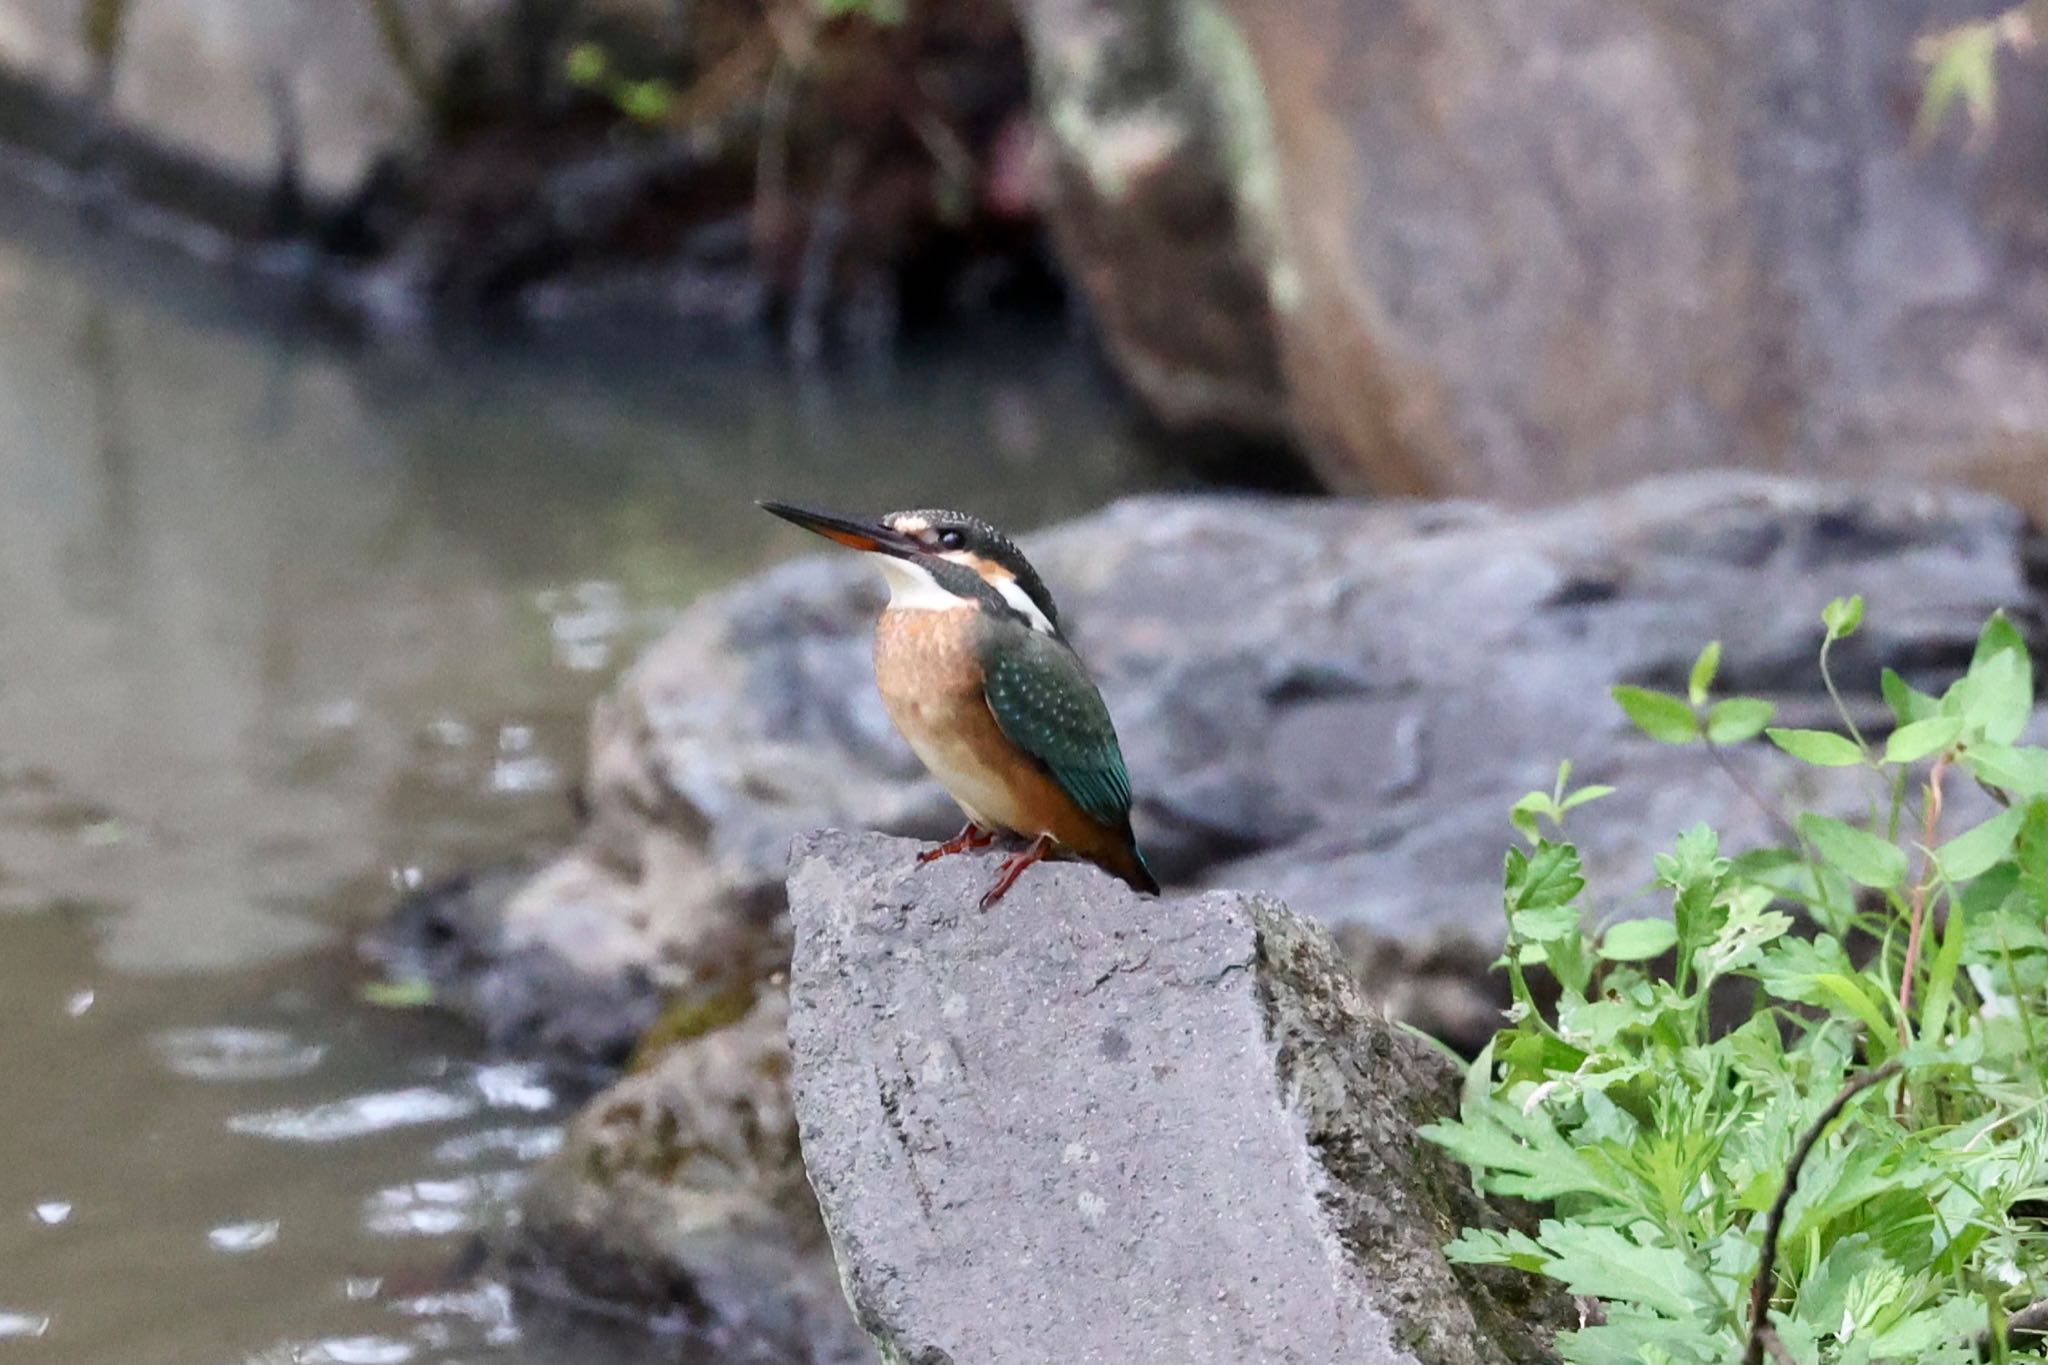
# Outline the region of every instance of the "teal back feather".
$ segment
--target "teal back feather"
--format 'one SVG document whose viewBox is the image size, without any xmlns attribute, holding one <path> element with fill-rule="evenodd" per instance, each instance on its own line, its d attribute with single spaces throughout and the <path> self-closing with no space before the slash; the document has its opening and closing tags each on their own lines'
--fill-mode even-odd
<svg viewBox="0 0 2048 1365">
<path fill-rule="evenodd" d="M 1107 707 L 1077 656 L 1062 640 L 993 614 L 984 613 L 982 654 L 987 702 L 1004 734 L 1039 761 L 1062 789 L 1093 819 L 1108 828 L 1127 828 L 1132 797 L 1128 772 Z"/>
</svg>

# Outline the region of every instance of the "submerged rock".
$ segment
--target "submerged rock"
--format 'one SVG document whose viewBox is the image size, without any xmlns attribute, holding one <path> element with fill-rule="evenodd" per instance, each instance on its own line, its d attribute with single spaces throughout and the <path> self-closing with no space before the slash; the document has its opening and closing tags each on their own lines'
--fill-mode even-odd
<svg viewBox="0 0 2048 1365">
<path fill-rule="evenodd" d="M 1446 1155 L 1415 1135 L 1418 1125 L 1455 1109 L 1458 1069 L 1441 1053 L 1369 1010 L 1327 934 L 1266 896 L 1217 891 L 1174 900 L 1145 900 L 1094 868 L 1058 864 L 1032 870 L 996 909 L 975 909 L 994 856 L 958 857 L 913 871 L 914 843 L 828 833 L 797 841 L 788 885 L 797 927 L 791 1031 L 804 1156 L 857 1314 L 891 1361 L 1000 1365 L 1047 1361 L 1174 1365 L 1469 1365 L 1550 1361 L 1549 1332 L 1563 1321 L 1564 1299 L 1516 1276 L 1479 1277 L 1447 1263 L 1440 1250 L 1462 1225 L 1503 1223 Z"/>
<path fill-rule="evenodd" d="M 675 1044 L 593 1100 L 576 1119 L 560 1152 L 540 1169 L 525 1198 L 510 1257 L 522 1286 L 543 1298 L 556 1297 L 651 1319 L 665 1331 L 729 1365 L 870 1365 L 875 1354 L 849 1314 L 802 1167 L 790 1097 L 786 999 L 776 992 L 764 997 L 744 1018 Z"/>
<path fill-rule="evenodd" d="M 1782 724 L 1831 724 L 1814 665 L 1821 607 L 1835 594 L 1865 593 L 1869 623 L 1833 656 L 1852 705 L 1877 713 L 1880 664 L 1930 683 L 1966 664 L 1980 622 L 1997 606 L 2034 614 L 2021 517 L 1983 495 L 1723 474 L 1666 479 L 1565 507 L 1525 513 L 1461 504 L 1159 497 L 1128 500 L 1028 543 L 1113 710 L 1134 777 L 1137 828 L 1158 873 L 1174 887 L 1261 887 L 1334 928 L 1376 977 L 1375 992 L 1462 1042 L 1477 1043 L 1493 1026 L 1491 998 L 1477 978 L 1500 935 L 1499 880 L 1508 805 L 1574 759 L 1577 782 L 1615 784 L 1623 796 L 1573 813 L 1597 892 L 1629 894 L 1676 832 L 1706 819 L 1736 847 L 1772 837 L 1771 821 L 1699 751 L 1666 749 L 1638 736 L 1607 695 L 1617 681 L 1678 688 L 1704 642 L 1724 641 L 1723 685 L 1777 700 Z M 459 983 L 449 994 L 511 1037 L 619 1058 L 664 999 L 703 999 L 773 972 L 789 953 L 782 859 L 793 835 L 831 825 L 940 837 L 958 814 L 891 729 L 873 686 L 869 636 L 882 591 L 871 570 L 844 554 L 786 565 L 694 605 L 597 709 L 588 771 L 589 821 L 578 847 L 499 906 L 449 919 L 437 956 Z M 1757 791 L 1783 802 L 1856 802 L 1855 775 L 1802 768 L 1759 741 L 1727 755 Z M 579 994 L 632 1007 L 570 1015 Z"/>
</svg>

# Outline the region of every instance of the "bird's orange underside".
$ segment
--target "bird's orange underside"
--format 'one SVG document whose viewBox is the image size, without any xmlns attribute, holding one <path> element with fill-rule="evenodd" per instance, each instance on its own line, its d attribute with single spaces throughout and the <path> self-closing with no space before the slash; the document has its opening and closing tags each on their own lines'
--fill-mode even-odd
<svg viewBox="0 0 2048 1365">
<path fill-rule="evenodd" d="M 1119 872 L 1130 860 L 1123 834 L 1103 827 L 1083 811 L 1033 758 L 1003 734 L 986 702 L 976 637 L 978 607 L 965 606 L 947 611 L 889 610 L 879 620 L 874 643 L 877 679 L 887 711 L 920 758 L 976 823 L 1027 837 L 1048 833 L 1063 850 Z"/>
</svg>

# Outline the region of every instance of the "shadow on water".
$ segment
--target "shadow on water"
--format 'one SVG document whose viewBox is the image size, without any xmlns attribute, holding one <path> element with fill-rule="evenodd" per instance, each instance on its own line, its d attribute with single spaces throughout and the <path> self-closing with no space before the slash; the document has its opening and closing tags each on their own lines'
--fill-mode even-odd
<svg viewBox="0 0 2048 1365">
<path fill-rule="evenodd" d="M 558 1341 L 525 1341 L 494 1286 L 441 1287 L 435 1275 L 476 1228 L 500 1217 L 526 1166 L 553 1146 L 563 1109 L 538 1072 L 473 1056 L 465 1036 L 427 1015 L 359 1004 L 344 946 L 409 873 L 543 845 L 565 834 L 586 706 L 608 677 L 689 597 L 801 547 L 748 503 L 768 494 L 865 509 L 948 500 L 1027 527 L 1156 480 L 1092 375 L 1057 335 L 991 334 L 885 371 L 808 384 L 742 356 L 678 358 L 657 339 L 610 335 L 571 349 L 468 341 L 431 350 L 362 352 L 162 259 L 89 242 L 15 204 L 0 206 L 0 1041 L 0 1336 L 20 1359 L 73 1363 L 560 1361 L 576 1353 Z"/>
</svg>

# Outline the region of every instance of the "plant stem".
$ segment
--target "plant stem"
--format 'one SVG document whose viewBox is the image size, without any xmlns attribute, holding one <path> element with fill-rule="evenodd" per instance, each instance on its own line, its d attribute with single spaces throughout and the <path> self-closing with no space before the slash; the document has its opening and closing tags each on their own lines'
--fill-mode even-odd
<svg viewBox="0 0 2048 1365">
<path fill-rule="evenodd" d="M 1869 747 L 1842 698 L 1833 679 L 1827 658 L 1834 639 L 1830 638 L 1823 641 L 1819 656 L 1819 667 L 1825 688 L 1853 741 L 1868 755 Z"/>
<path fill-rule="evenodd" d="M 1754 805 L 1764 813 L 1786 838 L 1789 847 L 1803 847 L 1803 842 L 1794 824 L 1735 767 L 1724 748 L 1709 738 L 1704 740 L 1707 752 L 1720 769 Z"/>
<path fill-rule="evenodd" d="M 1943 802 L 1942 782 L 1949 761 L 1945 751 L 1934 763 L 1928 781 L 1923 828 L 1922 850 L 1923 864 L 1921 876 L 1911 891 L 1908 940 L 1899 989 L 1900 1018 L 1899 1023 L 1901 1046 L 1910 1043 L 1909 1022 L 1914 980 L 1921 951 L 1929 892 L 1938 870 L 1934 851 Z"/>
<path fill-rule="evenodd" d="M 1896 1058 L 1846 1083 L 1802 1137 L 1792 1153 L 1782 1185 L 1767 1214 L 1758 1268 L 1751 1287 L 1750 1306 L 1751 1329 L 1742 1365 L 1762 1365 L 1764 1354 L 1775 1334 L 1769 1324 L 1768 1313 L 1780 1235 L 1785 1214 L 1803 1166 L 1820 1137 L 1856 1096 L 1899 1073 L 1903 1064 Z"/>
</svg>

